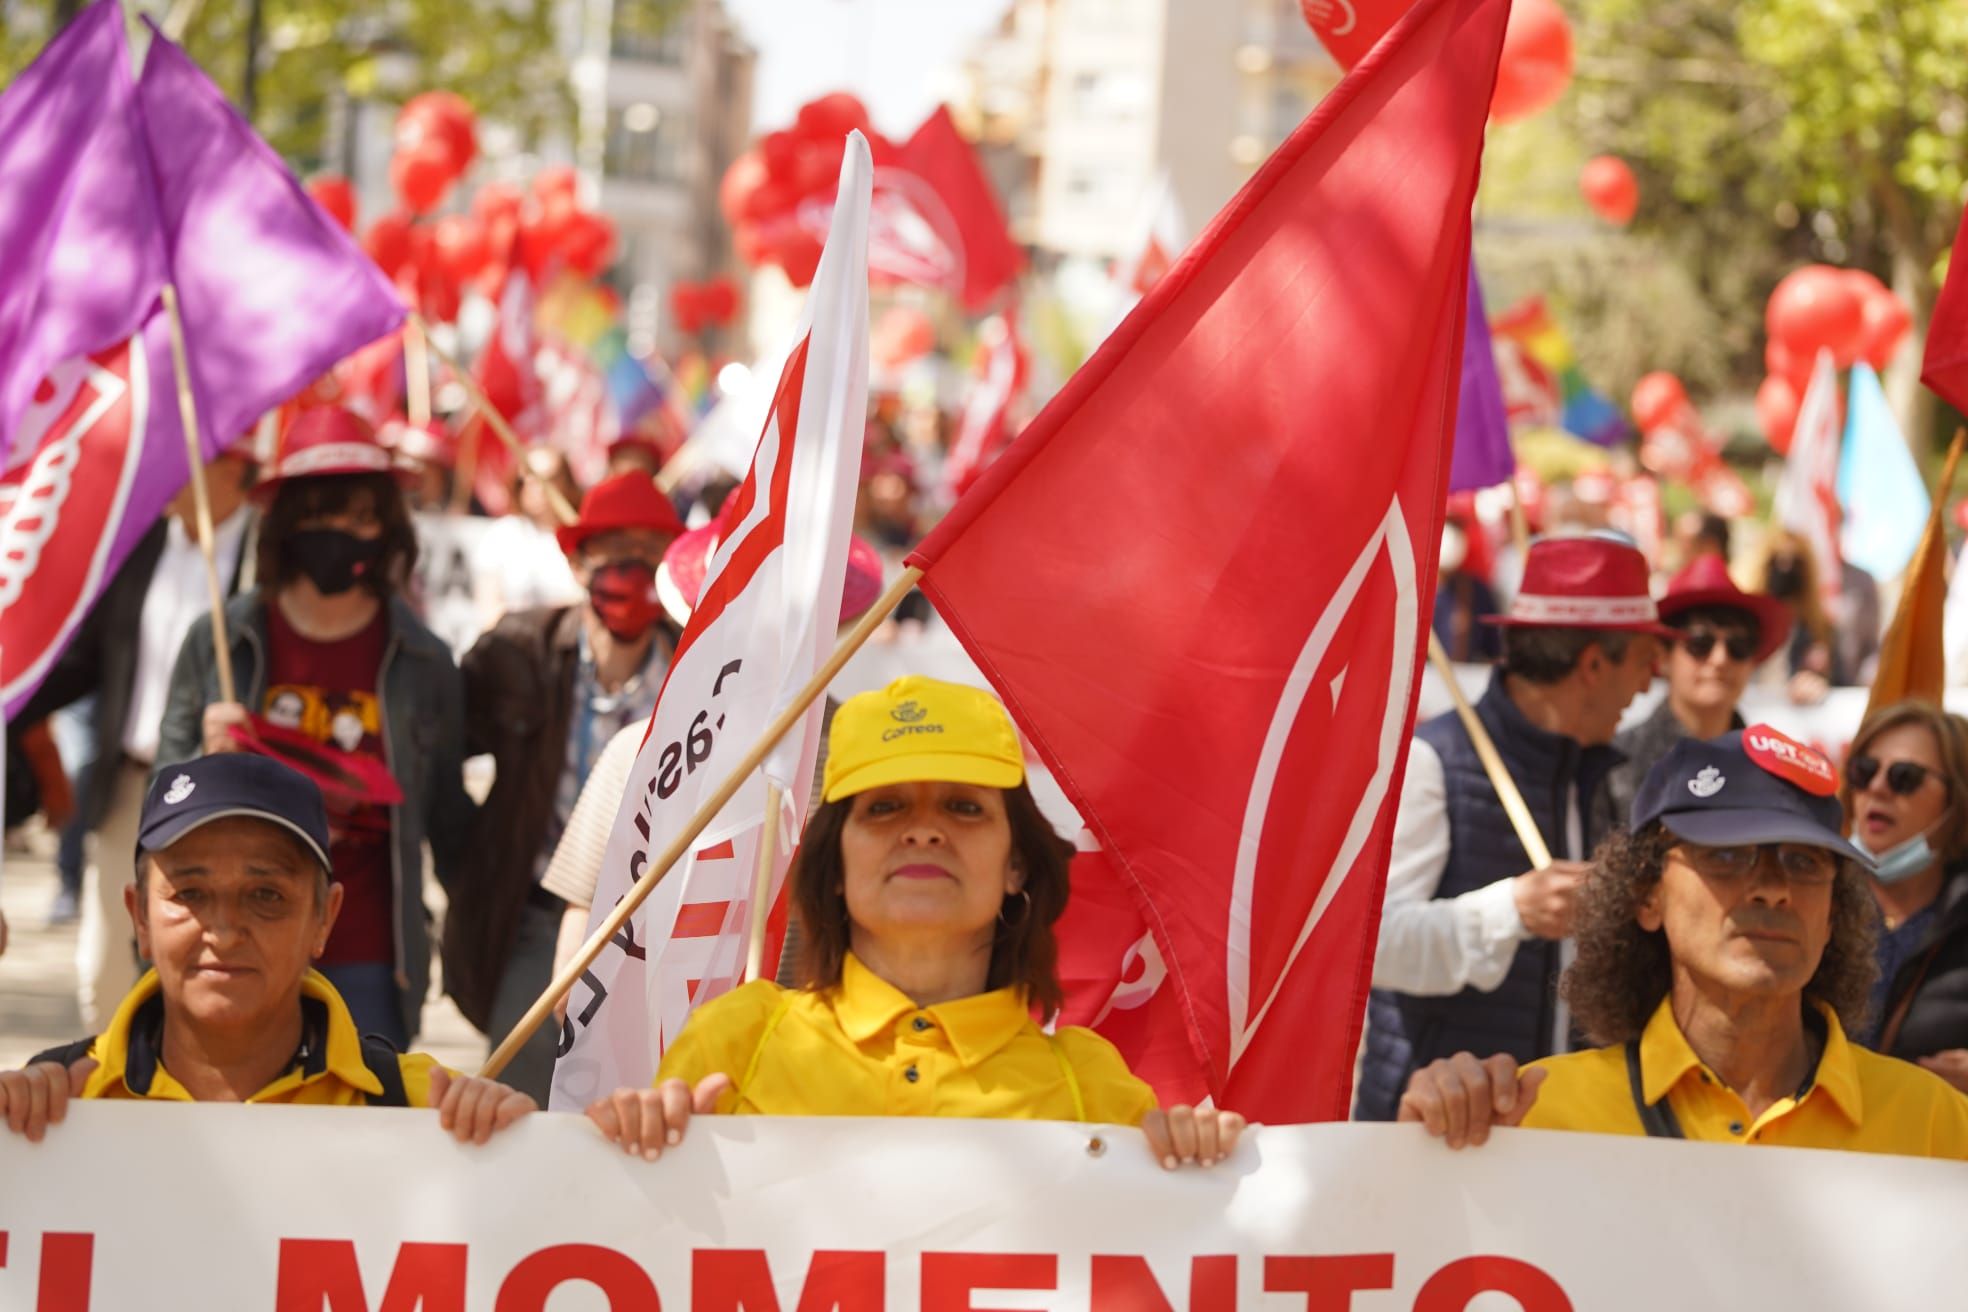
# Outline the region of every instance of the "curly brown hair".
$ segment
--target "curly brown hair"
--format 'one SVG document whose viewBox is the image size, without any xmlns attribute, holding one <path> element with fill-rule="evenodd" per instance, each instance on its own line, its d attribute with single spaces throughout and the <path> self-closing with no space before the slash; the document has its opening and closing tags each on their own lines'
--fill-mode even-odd
<svg viewBox="0 0 1968 1312">
<path fill-rule="evenodd" d="M 1578 956 L 1561 981 L 1560 990 L 1580 1028 L 1597 1044 L 1612 1045 L 1638 1038 L 1673 984 L 1665 931 L 1645 931 L 1636 919 L 1638 908 L 1661 876 L 1666 852 L 1681 842 L 1657 820 L 1636 832 L 1616 831 L 1600 845 L 1576 906 L 1574 929 Z M 1803 994 L 1832 1008 L 1849 1034 L 1862 1032 L 1876 970 L 1874 954 L 1876 907 L 1858 865 L 1842 859 L 1834 882 L 1829 942 Z"/>
<path fill-rule="evenodd" d="M 1024 892 L 1029 895 L 1023 914 L 1012 912 L 998 922 L 987 981 L 990 990 L 1017 985 L 1049 1021 L 1064 1001 L 1057 973 L 1057 947 L 1053 927 L 1065 910 L 1069 893 L 1069 865 L 1074 847 L 1059 836 L 1040 810 L 1026 783 L 1003 791 L 1014 856 L 1025 875 Z M 840 839 L 855 800 L 851 795 L 812 809 L 789 873 L 790 900 L 801 931 L 798 979 L 805 989 L 823 991 L 839 986 L 850 939 L 850 921 L 842 886 L 844 874 Z"/>
</svg>

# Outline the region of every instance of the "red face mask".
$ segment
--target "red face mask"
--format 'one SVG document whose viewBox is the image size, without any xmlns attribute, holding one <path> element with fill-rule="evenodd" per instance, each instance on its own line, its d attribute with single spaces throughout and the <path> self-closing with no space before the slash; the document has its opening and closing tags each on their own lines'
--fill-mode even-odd
<svg viewBox="0 0 1968 1312">
<path fill-rule="evenodd" d="M 662 618 L 663 608 L 656 594 L 654 569 L 642 561 L 621 561 L 603 565 L 593 571 L 589 588 L 590 605 L 612 636 L 627 643 L 639 640 Z"/>
</svg>

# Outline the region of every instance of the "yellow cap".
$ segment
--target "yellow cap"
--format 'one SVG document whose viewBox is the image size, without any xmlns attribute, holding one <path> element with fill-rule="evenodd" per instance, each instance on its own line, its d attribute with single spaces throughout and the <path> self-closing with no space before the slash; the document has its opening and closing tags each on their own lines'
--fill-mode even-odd
<svg viewBox="0 0 1968 1312">
<path fill-rule="evenodd" d="M 856 695 L 840 705 L 831 724 L 822 798 L 829 803 L 879 786 L 916 781 L 956 782 L 1003 789 L 1013 788 L 1025 779 L 1023 757 L 1016 730 L 1000 701 L 980 689 L 919 676 L 905 676 L 879 690 Z"/>
</svg>

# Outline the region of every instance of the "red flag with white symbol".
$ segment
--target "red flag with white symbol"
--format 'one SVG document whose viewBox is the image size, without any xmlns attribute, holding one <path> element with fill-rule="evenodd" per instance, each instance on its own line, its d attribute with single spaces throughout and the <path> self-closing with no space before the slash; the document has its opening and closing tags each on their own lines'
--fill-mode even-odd
<svg viewBox="0 0 1968 1312">
<path fill-rule="evenodd" d="M 1015 310 L 1007 309 L 1004 313 L 986 320 L 980 331 L 982 368 L 967 400 L 943 475 L 944 492 L 951 498 L 962 496 L 1014 437 L 1010 411 L 1026 383 L 1028 358 L 1017 332 Z"/>
<path fill-rule="evenodd" d="M 1290 138 L 917 552 L 925 588 L 1085 818 L 1114 878 L 1104 891 L 1089 875 L 1063 930 L 1072 995 L 1065 1021 L 1098 1023 L 1167 1100 L 1205 1097 L 1269 1123 L 1344 1117 L 1367 989 L 1400 778 L 1413 725 L 1458 395 L 1471 207 L 1508 0 L 1423 0 Z M 1087 919 L 1109 966 L 1087 969 L 1079 939 Z M 1083 907 L 1082 891 L 1133 910 L 1104 916 Z"/>
<path fill-rule="evenodd" d="M 627 787 L 604 860 L 590 919 L 591 934 L 666 847 L 822 664 L 834 645 L 842 598 L 865 423 L 868 364 L 868 226 L 872 167 L 866 140 L 857 132 L 849 137 L 830 234 L 749 471 L 722 511 L 730 532 L 713 548 L 703 588 L 678 646 Z M 570 992 L 550 1105 L 575 1110 L 616 1087 L 647 1087 L 665 1048 L 697 1006 L 742 982 L 761 837 L 768 822 L 780 832 L 769 900 L 777 901 L 818 756 L 824 707 L 816 701 Z M 781 814 L 766 815 L 768 780 L 783 791 Z"/>
<path fill-rule="evenodd" d="M 1836 369 L 1830 351 L 1820 351 L 1803 399 L 1772 507 L 1779 524 L 1806 542 L 1814 558 L 1820 593 L 1825 601 L 1835 600 L 1841 592 L 1840 511 L 1836 490 L 1842 427 L 1841 403 Z"/>
</svg>

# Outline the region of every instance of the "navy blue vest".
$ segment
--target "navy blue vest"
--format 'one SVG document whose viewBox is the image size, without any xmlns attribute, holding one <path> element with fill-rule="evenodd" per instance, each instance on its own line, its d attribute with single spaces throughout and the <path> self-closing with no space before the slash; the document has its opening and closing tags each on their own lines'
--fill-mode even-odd
<svg viewBox="0 0 1968 1312">
<path fill-rule="evenodd" d="M 1360 1120 L 1392 1120 L 1412 1071 L 1439 1058 L 1464 1050 L 1483 1056 L 1503 1052 L 1523 1062 L 1550 1055 L 1560 957 L 1557 943 L 1535 938 L 1520 943 L 1507 976 L 1493 992 L 1465 989 L 1451 996 L 1419 997 L 1375 989 L 1370 998 L 1366 1047 L 1355 1115 Z M 1613 816 L 1605 780 L 1621 755 L 1608 746 L 1582 747 L 1576 740 L 1538 728 L 1525 718 L 1505 690 L 1506 677 L 1499 669 L 1476 708 L 1548 845 L 1563 856 L 1568 789 L 1578 781 L 1587 853 L 1611 827 Z M 1451 841 L 1447 863 L 1434 897 L 1452 898 L 1527 871 L 1531 864 L 1457 714 L 1448 712 L 1419 726 L 1416 736 L 1434 749 L 1442 761 Z"/>
</svg>

